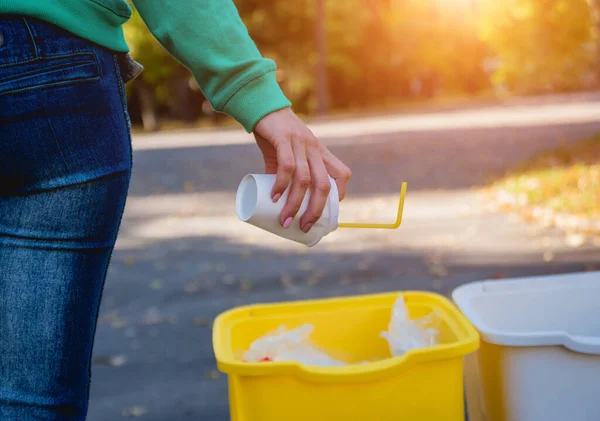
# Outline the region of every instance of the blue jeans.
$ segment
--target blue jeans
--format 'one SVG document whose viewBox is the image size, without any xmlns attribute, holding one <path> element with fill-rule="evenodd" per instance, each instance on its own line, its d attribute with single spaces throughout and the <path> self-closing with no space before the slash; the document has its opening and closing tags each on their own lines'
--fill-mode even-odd
<svg viewBox="0 0 600 421">
<path fill-rule="evenodd" d="M 118 55 L 38 20 L 14 16 L 0 16 L 0 421 L 72 421 L 85 419 L 88 405 L 92 347 L 104 281 L 124 207 L 131 173 L 131 144 L 123 81 L 120 71 Z"/>
</svg>

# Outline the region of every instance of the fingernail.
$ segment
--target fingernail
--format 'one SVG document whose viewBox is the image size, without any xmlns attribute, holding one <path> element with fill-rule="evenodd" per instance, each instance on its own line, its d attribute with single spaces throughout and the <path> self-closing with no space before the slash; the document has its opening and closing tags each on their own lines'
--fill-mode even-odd
<svg viewBox="0 0 600 421">
<path fill-rule="evenodd" d="M 305 233 L 308 233 L 312 227 L 313 225 L 313 223 L 308 223 L 303 227 L 302 231 Z"/>
<path fill-rule="evenodd" d="M 275 194 L 272 198 L 272 200 L 275 204 L 281 197 L 281 194 L 279 193 Z"/>
<path fill-rule="evenodd" d="M 293 219 L 292 217 L 288 217 L 285 221 L 284 220 L 283 227 L 287 229 L 288 228 L 290 227 Z"/>
</svg>

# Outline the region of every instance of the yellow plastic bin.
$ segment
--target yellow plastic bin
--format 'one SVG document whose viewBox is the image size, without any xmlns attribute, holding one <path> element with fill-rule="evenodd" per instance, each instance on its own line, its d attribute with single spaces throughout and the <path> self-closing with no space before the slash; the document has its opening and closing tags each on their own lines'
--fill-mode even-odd
<svg viewBox="0 0 600 421">
<path fill-rule="evenodd" d="M 477 349 L 479 345 L 479 336 L 473 327 L 449 300 L 436 294 L 421 292 L 402 293 L 411 318 L 420 317 L 435 311 L 440 317 L 440 345 L 410 351 L 402 357 L 390 358 L 388 343 L 378 334 L 388 328 L 392 307 L 399 294 L 395 293 L 346 298 L 250 306 L 231 310 L 222 314 L 216 319 L 213 334 L 213 345 L 219 369 L 229 375 L 229 395 L 232 421 L 397 421 L 462 421 L 464 417 L 463 372 L 463 356 Z M 376 361 L 371 363 L 338 367 L 309 367 L 293 362 L 246 363 L 240 360 L 240 354 L 247 349 L 254 340 L 276 329 L 283 324 L 288 328 L 295 328 L 306 323 L 313 324 L 315 328 L 310 338 L 331 356 L 351 364 L 366 361 Z"/>
</svg>

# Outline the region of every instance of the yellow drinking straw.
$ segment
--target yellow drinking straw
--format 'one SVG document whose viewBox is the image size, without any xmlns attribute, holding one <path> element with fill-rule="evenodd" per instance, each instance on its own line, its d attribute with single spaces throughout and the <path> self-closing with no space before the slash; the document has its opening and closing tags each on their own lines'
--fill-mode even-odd
<svg viewBox="0 0 600 421">
<path fill-rule="evenodd" d="M 370 223 L 339 223 L 339 228 L 358 228 L 381 229 L 397 229 L 401 225 L 404 203 L 405 196 L 407 187 L 407 183 L 403 182 L 401 186 L 400 196 L 398 208 L 396 221 L 392 224 Z"/>
</svg>

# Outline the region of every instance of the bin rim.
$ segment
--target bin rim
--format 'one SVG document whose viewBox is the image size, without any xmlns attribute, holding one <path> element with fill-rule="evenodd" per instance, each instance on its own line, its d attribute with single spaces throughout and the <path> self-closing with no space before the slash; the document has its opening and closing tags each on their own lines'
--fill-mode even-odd
<svg viewBox="0 0 600 421">
<path fill-rule="evenodd" d="M 600 336 L 591 336 L 575 335 L 566 331 L 544 330 L 524 332 L 496 329 L 488 325 L 470 305 L 470 298 L 487 295 L 508 296 L 527 291 L 559 289 L 567 290 L 593 288 L 600 289 L 600 271 L 589 272 L 526 277 L 501 280 L 487 280 L 468 283 L 456 288 L 452 294 L 453 300 L 462 312 L 477 329 L 483 341 L 494 345 L 518 347 L 553 346 L 562 346 L 572 351 L 585 354 L 600 355 Z M 568 284 L 575 277 L 578 284 Z"/>
<path fill-rule="evenodd" d="M 479 334 L 467 319 L 450 300 L 438 294 L 422 291 L 399 291 L 397 292 L 345 297 L 262 304 L 257 304 L 235 308 L 222 313 L 215 319 L 213 330 L 213 346 L 219 370 L 229 375 L 240 376 L 291 376 L 312 382 L 325 383 L 344 383 L 356 381 L 371 381 L 389 377 L 420 363 L 425 363 L 461 357 L 479 349 Z M 269 309 L 273 310 L 298 307 L 314 304 L 340 303 L 365 300 L 392 299 L 402 295 L 407 301 L 434 303 L 443 310 L 445 316 L 443 321 L 447 323 L 457 338 L 455 342 L 424 348 L 411 350 L 401 357 L 392 357 L 369 363 L 336 367 L 307 366 L 296 362 L 247 363 L 236 359 L 227 334 L 236 323 L 234 319 L 255 309 Z"/>
</svg>

